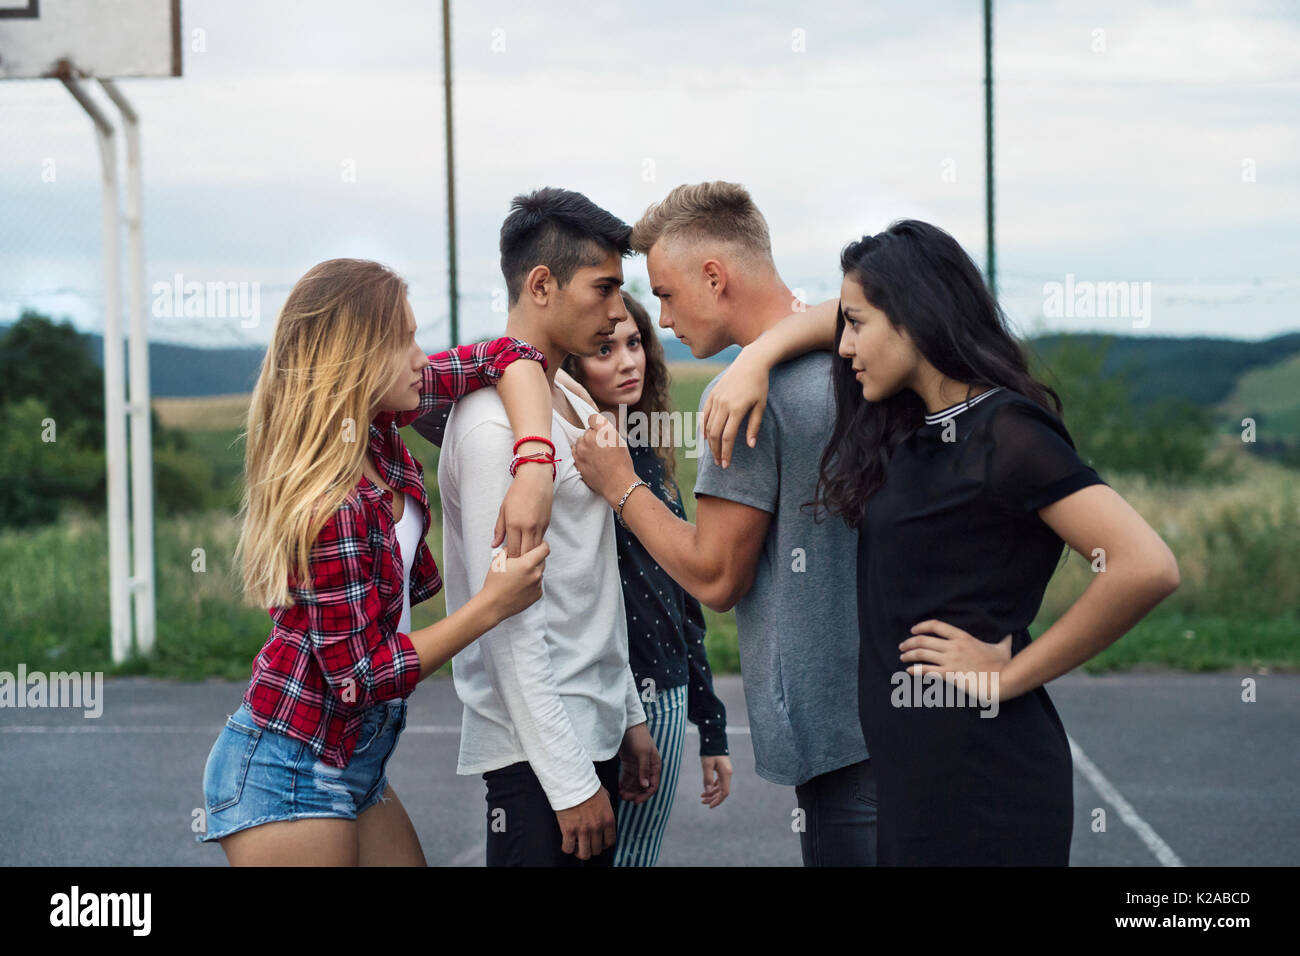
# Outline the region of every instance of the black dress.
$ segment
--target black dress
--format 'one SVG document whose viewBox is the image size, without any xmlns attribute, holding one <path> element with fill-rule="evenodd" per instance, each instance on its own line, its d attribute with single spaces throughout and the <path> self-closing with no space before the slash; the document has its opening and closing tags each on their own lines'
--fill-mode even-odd
<svg viewBox="0 0 1300 956">
<path fill-rule="evenodd" d="M 937 618 L 994 644 L 1011 633 L 1013 655 L 1030 643 L 1028 630 L 1062 554 L 1063 542 L 1035 511 L 1101 479 L 1078 455 L 1062 422 L 1030 400 L 1002 387 L 932 415 L 895 449 L 887 465 L 885 483 L 869 500 L 860 530 L 858 559 L 860 636 L 859 713 L 878 783 L 878 864 L 883 865 L 1068 865 L 1072 829 L 1072 762 L 1065 730 L 1043 687 L 990 707 L 981 707 L 973 694 L 964 706 L 923 706 L 937 696 L 911 693 L 923 686 L 905 673 L 898 646 L 919 622 Z M 945 693 L 945 702 L 964 700 Z"/>
</svg>

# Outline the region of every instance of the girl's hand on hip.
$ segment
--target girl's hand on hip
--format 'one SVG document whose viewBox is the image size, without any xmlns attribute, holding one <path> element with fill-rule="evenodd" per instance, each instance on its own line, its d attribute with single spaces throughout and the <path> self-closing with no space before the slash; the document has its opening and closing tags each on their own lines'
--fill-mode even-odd
<svg viewBox="0 0 1300 956">
<path fill-rule="evenodd" d="M 932 619 L 921 622 L 911 627 L 912 636 L 900 644 L 900 660 L 909 666 L 905 667 L 909 674 L 941 673 L 947 681 L 952 682 L 952 674 L 974 672 L 999 673 L 1011 659 L 1012 634 L 1008 634 L 998 643 L 986 642 L 957 627 L 942 621 Z"/>
</svg>

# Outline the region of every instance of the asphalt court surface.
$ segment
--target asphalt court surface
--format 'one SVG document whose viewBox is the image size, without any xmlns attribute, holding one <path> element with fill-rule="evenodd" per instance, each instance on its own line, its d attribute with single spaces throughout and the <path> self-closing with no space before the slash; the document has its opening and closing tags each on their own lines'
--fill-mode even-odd
<svg viewBox="0 0 1300 956">
<path fill-rule="evenodd" d="M 1300 817 L 1294 812 L 1294 796 L 1300 789 L 1297 730 L 1300 725 L 1300 675 L 1159 673 L 1100 676 L 1067 675 L 1048 686 L 1075 748 L 1075 822 L 1071 861 L 1075 866 L 1293 866 L 1300 862 Z M 209 747 L 243 693 L 243 682 L 180 683 L 143 678 L 107 679 L 102 717 L 87 720 L 79 710 L 0 708 L 0 865 L 226 865 L 218 846 L 194 843 L 191 826 L 202 801 L 201 778 Z M 740 677 L 724 676 L 714 679 L 728 712 L 734 776 L 730 798 L 713 811 L 702 806 L 698 738 L 691 727 L 660 866 L 799 866 L 799 838 L 793 830 L 794 789 L 766 782 L 755 774 Z M 482 866 L 486 808 L 482 778 L 456 776 L 460 707 L 450 678 L 435 678 L 422 683 L 411 698 L 408 726 L 389 765 L 390 782 L 410 813 L 430 865 Z M 1255 703 L 1242 701 L 1245 679 L 1254 680 Z M 1104 810 L 1105 832 L 1093 827 Z"/>
</svg>

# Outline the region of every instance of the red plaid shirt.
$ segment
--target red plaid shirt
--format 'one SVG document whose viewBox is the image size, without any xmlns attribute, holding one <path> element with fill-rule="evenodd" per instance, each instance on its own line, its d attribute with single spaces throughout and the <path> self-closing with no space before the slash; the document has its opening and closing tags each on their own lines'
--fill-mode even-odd
<svg viewBox="0 0 1300 956">
<path fill-rule="evenodd" d="M 363 476 L 322 529 L 308 556 L 314 592 L 290 584 L 295 606 L 269 608 L 274 627 L 254 662 L 251 680 L 243 698 L 260 726 L 302 741 L 329 766 L 345 767 L 355 747 L 365 710 L 378 702 L 409 696 L 419 679 L 420 660 L 408 635 L 397 631 L 402 609 L 403 565 L 394 530 L 392 495 Z M 429 502 L 423 481 L 424 465 L 410 456 L 398 429 L 484 386 L 495 384 L 508 364 L 525 357 L 545 364 L 544 354 L 518 339 L 505 337 L 432 355 L 424 371 L 419 405 L 413 410 L 380 413 L 369 426 L 369 449 L 385 482 L 398 492 L 408 492 L 419 501 L 424 524 L 409 582 L 412 607 L 440 591 L 443 582 L 424 537 L 430 525 Z"/>
</svg>

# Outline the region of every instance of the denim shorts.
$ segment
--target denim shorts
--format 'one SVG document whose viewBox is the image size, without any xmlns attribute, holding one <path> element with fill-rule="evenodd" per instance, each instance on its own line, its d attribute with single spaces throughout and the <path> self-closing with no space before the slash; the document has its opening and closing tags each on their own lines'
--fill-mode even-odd
<svg viewBox="0 0 1300 956">
<path fill-rule="evenodd" d="M 404 698 L 376 703 L 365 711 L 356 747 L 346 767 L 338 768 L 322 762 L 305 742 L 257 726 L 246 703 L 230 716 L 208 755 L 202 783 L 206 808 L 206 831 L 196 836 L 196 842 L 212 842 L 243 829 L 270 822 L 310 818 L 355 818 L 380 800 L 387 786 L 386 767 L 407 720 L 407 703 Z"/>
</svg>

